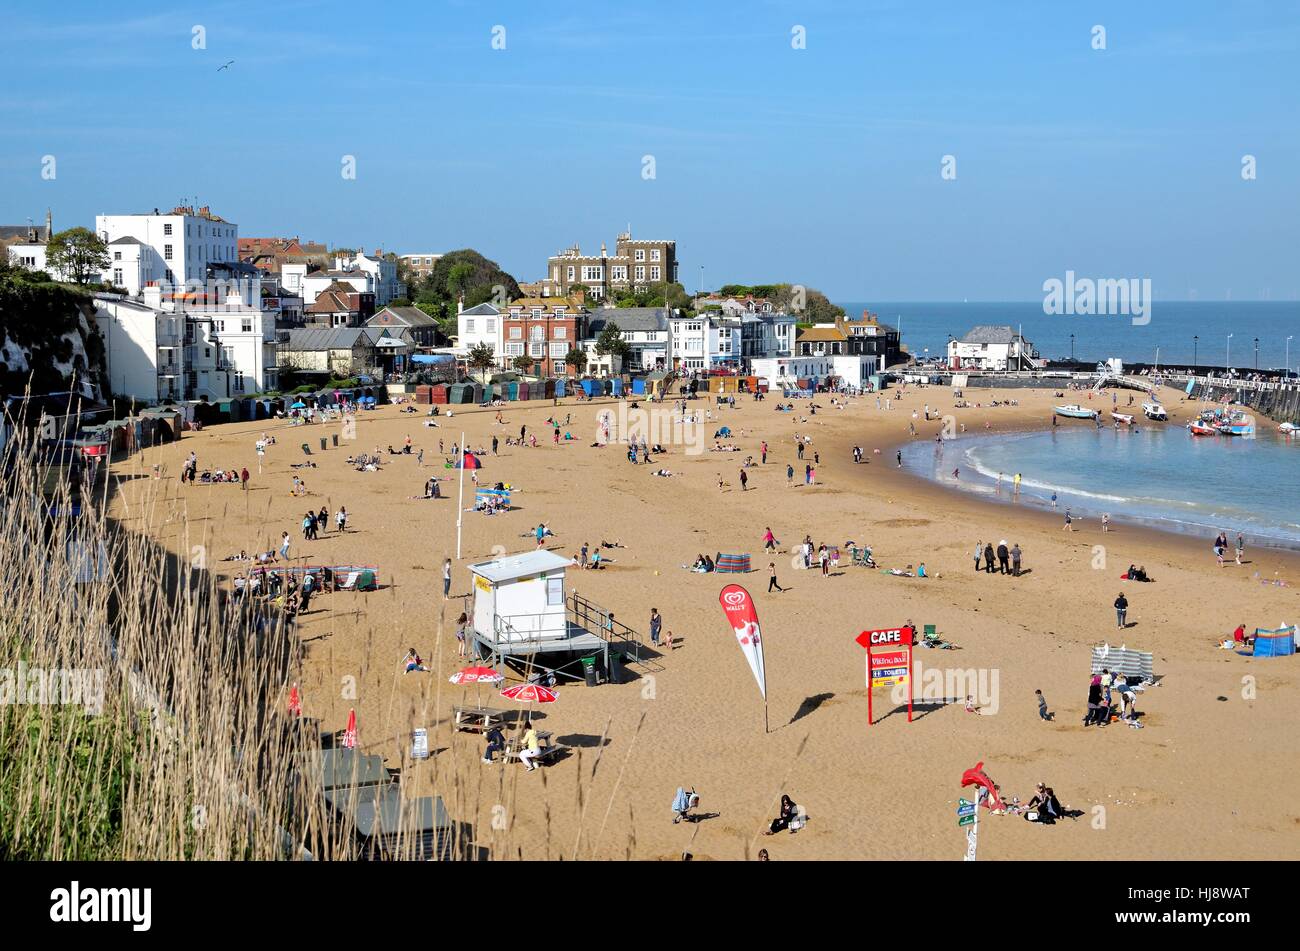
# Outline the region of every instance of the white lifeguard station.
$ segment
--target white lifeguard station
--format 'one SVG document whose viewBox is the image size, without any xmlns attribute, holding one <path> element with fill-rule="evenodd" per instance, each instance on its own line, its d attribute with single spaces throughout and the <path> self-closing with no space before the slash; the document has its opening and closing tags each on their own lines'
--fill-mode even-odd
<svg viewBox="0 0 1300 951">
<path fill-rule="evenodd" d="M 522 669 L 526 676 L 540 671 L 575 680 L 585 679 L 574 670 L 584 657 L 599 656 L 610 680 L 618 676 L 610 652 L 642 662 L 636 633 L 603 609 L 566 591 L 566 573 L 573 561 L 544 549 L 468 565 L 473 581 L 470 616 L 475 650 L 496 665 L 506 661 Z"/>
</svg>

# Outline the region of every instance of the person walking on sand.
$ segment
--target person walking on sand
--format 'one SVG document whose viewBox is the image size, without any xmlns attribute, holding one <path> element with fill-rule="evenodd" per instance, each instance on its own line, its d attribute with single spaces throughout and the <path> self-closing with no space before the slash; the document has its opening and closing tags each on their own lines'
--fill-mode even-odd
<svg viewBox="0 0 1300 951">
<path fill-rule="evenodd" d="M 740 470 L 739 477 L 742 491 L 747 491 L 747 487 L 748 477 L 746 472 L 743 468 Z"/>
<path fill-rule="evenodd" d="M 1005 575 L 1010 574 L 1009 561 L 1009 551 L 1006 540 L 1001 540 L 996 550 L 999 566 L 999 573 Z"/>
<path fill-rule="evenodd" d="M 793 483 L 794 469 L 792 464 L 787 464 L 787 485 L 792 487 Z"/>
<path fill-rule="evenodd" d="M 768 445 L 765 440 L 761 442 L 760 451 L 761 463 L 765 465 L 768 452 Z"/>
<path fill-rule="evenodd" d="M 1244 536 L 1240 533 L 1239 533 L 1236 540 L 1235 553 L 1235 560 L 1237 565 L 1239 566 L 1243 564 L 1244 549 Z"/>
<path fill-rule="evenodd" d="M 345 506 L 340 506 L 339 510 L 336 514 L 336 530 L 341 533 L 346 532 L 347 514 Z"/>
<path fill-rule="evenodd" d="M 282 559 L 288 560 L 291 543 L 290 537 L 288 531 L 282 531 L 282 536 L 280 550 L 280 555 Z"/>
<path fill-rule="evenodd" d="M 1117 625 L 1120 629 L 1127 627 L 1127 619 L 1128 601 L 1122 591 L 1118 596 L 1114 603 L 1117 616 Z"/>
<path fill-rule="evenodd" d="M 829 564 L 830 562 L 829 551 L 824 543 L 819 548 L 818 556 L 822 577 L 829 577 Z"/>
<path fill-rule="evenodd" d="M 1021 576 L 1021 564 L 1022 552 L 1017 542 L 1013 546 L 1010 552 L 1012 560 L 1012 573 L 1015 578 Z"/>
<path fill-rule="evenodd" d="M 1017 472 L 1014 477 L 1014 486 L 1013 488 L 1014 494 L 1018 495 L 1020 490 L 1021 480 L 1022 478 L 1021 473 Z"/>
<path fill-rule="evenodd" d="M 1101 517 L 1101 529 L 1103 533 L 1107 533 L 1109 530 L 1109 513 L 1103 513 Z"/>
<path fill-rule="evenodd" d="M 896 455 L 897 467 L 902 468 L 903 464 L 901 449 L 895 453 Z"/>
<path fill-rule="evenodd" d="M 1067 506 L 1067 509 L 1063 526 L 1063 530 L 1068 531 L 1073 531 L 1072 525 L 1073 517 L 1069 508 Z"/>
<path fill-rule="evenodd" d="M 984 542 L 977 540 L 973 554 L 974 568 L 975 572 L 979 572 L 981 561 L 983 554 L 983 548 Z"/>
<path fill-rule="evenodd" d="M 776 547 L 776 540 L 770 527 L 766 527 L 763 539 L 763 547 L 765 551 L 775 551 Z"/>
<path fill-rule="evenodd" d="M 657 611 L 657 609 L 652 607 L 650 614 L 649 629 L 652 646 L 658 646 L 662 627 L 662 617 Z"/>
<path fill-rule="evenodd" d="M 1054 714 L 1049 711 L 1047 703 L 1041 689 L 1036 689 L 1035 693 L 1038 705 L 1038 714 L 1043 721 L 1051 722 L 1054 718 Z"/>
<path fill-rule="evenodd" d="M 769 562 L 769 581 L 768 594 L 774 589 L 778 592 L 782 592 L 785 590 L 778 583 L 776 566 L 774 562 Z"/>
<path fill-rule="evenodd" d="M 1058 500 L 1057 494 L 1054 491 L 1051 496 L 1051 501 L 1053 509 L 1057 508 Z"/>
<path fill-rule="evenodd" d="M 442 569 L 443 591 L 443 597 L 445 601 L 450 599 L 449 593 L 451 584 L 452 561 L 449 556 L 444 561 Z"/>
<path fill-rule="evenodd" d="M 244 491 L 247 491 L 250 476 L 247 467 L 243 467 L 241 471 L 241 484 Z M 1240 557 L 1237 562 L 1240 563 Z"/>
<path fill-rule="evenodd" d="M 986 543 L 984 550 L 985 568 L 986 573 L 993 573 L 994 569 L 995 555 L 994 547 L 991 542 Z"/>
</svg>

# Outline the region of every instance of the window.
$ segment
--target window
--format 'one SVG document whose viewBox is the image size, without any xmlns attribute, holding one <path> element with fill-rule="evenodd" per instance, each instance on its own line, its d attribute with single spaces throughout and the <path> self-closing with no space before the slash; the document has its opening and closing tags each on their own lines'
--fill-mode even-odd
<svg viewBox="0 0 1300 951">
<path fill-rule="evenodd" d="M 495 319 L 490 317 L 485 319 L 485 332 L 489 334 L 495 334 Z M 472 332 L 472 320 L 470 320 L 468 329 Z"/>
<path fill-rule="evenodd" d="M 475 333 L 475 322 L 473 318 L 465 318 L 465 332 L 467 335 Z"/>
<path fill-rule="evenodd" d="M 512 340 L 522 340 L 522 328 L 517 326 L 511 326 L 509 334 L 509 338 Z M 522 353 L 521 349 L 520 353 Z"/>
<path fill-rule="evenodd" d="M 531 311 L 532 317 L 537 318 L 541 318 L 543 315 L 543 309 L 539 307 L 534 307 Z"/>
<path fill-rule="evenodd" d="M 555 340 L 564 340 L 567 336 L 567 327 L 563 326 L 555 326 L 553 336 Z"/>
<path fill-rule="evenodd" d="M 113 261 L 118 261 L 122 260 L 122 253 L 119 251 L 114 251 Z"/>
<path fill-rule="evenodd" d="M 545 349 L 545 344 L 540 342 L 530 342 L 529 353 L 534 358 L 540 358 L 544 357 Z"/>
<path fill-rule="evenodd" d="M 165 236 L 171 236 L 173 233 L 173 225 L 170 223 L 165 223 L 163 227 L 163 232 Z"/>
<path fill-rule="evenodd" d="M 659 266 L 651 266 L 650 271 L 651 281 L 659 281 L 660 279 L 661 270 Z"/>
<path fill-rule="evenodd" d="M 164 256 L 165 260 L 172 260 L 173 256 L 173 245 L 169 244 L 164 244 Z"/>
<path fill-rule="evenodd" d="M 533 325 L 529 331 L 529 339 L 532 341 L 540 341 L 544 340 L 544 327 L 540 325 Z"/>
<path fill-rule="evenodd" d="M 253 322 L 251 318 L 241 320 L 241 332 L 246 333 L 253 333 Z"/>
<path fill-rule="evenodd" d="M 563 576 L 546 578 L 547 592 L 547 602 L 548 606 L 563 606 L 565 602 L 563 588 Z"/>
<path fill-rule="evenodd" d="M 505 355 L 511 357 L 524 355 L 524 344 L 521 342 L 517 343 L 505 343 Z"/>
<path fill-rule="evenodd" d="M 554 342 L 550 344 L 550 355 L 552 359 L 563 359 L 567 354 L 567 344 L 560 342 Z"/>
<path fill-rule="evenodd" d="M 567 267 L 567 280 L 571 282 L 575 280 L 576 271 L 575 266 L 571 265 Z"/>
<path fill-rule="evenodd" d="M 583 281 L 601 281 L 603 278 L 603 266 L 583 266 Z"/>
<path fill-rule="evenodd" d="M 645 260 L 645 249 L 637 249 L 634 253 L 634 261 L 641 262 Z"/>
<path fill-rule="evenodd" d="M 618 265 L 616 266 L 611 266 L 611 281 L 627 281 L 627 265 Z"/>
<path fill-rule="evenodd" d="M 656 262 L 661 260 L 661 253 L 660 249 L 652 249 L 650 260 Z"/>
<path fill-rule="evenodd" d="M 635 279 L 642 282 L 645 278 L 645 266 L 638 265 L 635 269 Z"/>
</svg>

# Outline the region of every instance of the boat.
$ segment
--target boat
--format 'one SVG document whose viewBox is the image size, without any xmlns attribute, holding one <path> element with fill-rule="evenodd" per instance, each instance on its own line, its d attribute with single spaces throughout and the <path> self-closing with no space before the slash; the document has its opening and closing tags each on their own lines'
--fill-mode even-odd
<svg viewBox="0 0 1300 951">
<path fill-rule="evenodd" d="M 1061 416 L 1069 418 L 1086 419 L 1098 419 L 1099 413 L 1095 410 L 1087 409 L 1076 404 L 1069 404 L 1055 407 L 1055 414 Z"/>
<path fill-rule="evenodd" d="M 1234 413 L 1225 420 L 1217 424 L 1216 428 L 1219 433 L 1224 435 L 1249 437 L 1254 435 L 1254 429 L 1253 418 L 1246 414 L 1240 413 Z"/>
<path fill-rule="evenodd" d="M 1190 433 L 1194 436 L 1212 436 L 1218 434 L 1218 430 L 1213 426 L 1203 421 L 1197 420 L 1188 423 L 1187 427 Z"/>
<path fill-rule="evenodd" d="M 1142 409 L 1147 418 L 1154 420 L 1164 421 L 1169 419 L 1167 412 L 1163 406 L 1158 402 L 1153 402 L 1142 403 Z"/>
<path fill-rule="evenodd" d="M 1134 421 L 1134 416 L 1129 414 L 1124 414 L 1112 411 L 1110 415 L 1116 422 L 1126 426 L 1132 425 Z"/>
<path fill-rule="evenodd" d="M 1300 424 L 1285 422 L 1278 427 L 1280 433 L 1287 436 L 1300 435 Z"/>
</svg>

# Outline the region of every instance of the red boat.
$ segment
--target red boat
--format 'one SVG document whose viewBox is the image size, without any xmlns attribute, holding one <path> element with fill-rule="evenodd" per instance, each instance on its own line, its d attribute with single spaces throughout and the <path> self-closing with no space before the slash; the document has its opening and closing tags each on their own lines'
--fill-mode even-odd
<svg viewBox="0 0 1300 951">
<path fill-rule="evenodd" d="M 1188 423 L 1188 429 L 1193 436 L 1210 436 L 1218 434 L 1218 430 L 1211 426 L 1199 421 L 1193 421 Z"/>
</svg>

